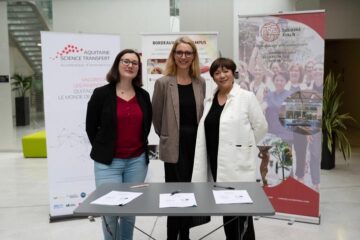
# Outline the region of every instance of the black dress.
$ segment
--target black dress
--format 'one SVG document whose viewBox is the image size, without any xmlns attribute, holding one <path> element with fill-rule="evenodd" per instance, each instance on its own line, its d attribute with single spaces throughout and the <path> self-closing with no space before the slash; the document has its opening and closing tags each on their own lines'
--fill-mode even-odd
<svg viewBox="0 0 360 240">
<path fill-rule="evenodd" d="M 196 102 L 192 86 L 192 84 L 184 85 L 178 85 L 180 118 L 179 139 L 179 158 L 177 163 L 165 163 L 165 182 L 190 182 L 192 176 L 194 160 L 197 129 L 198 125 L 197 120 Z M 180 234 L 180 240 L 189 239 L 189 228 L 206 223 L 210 221 L 210 217 L 168 217 L 167 224 L 167 240 L 177 239 L 177 235 Z"/>
<path fill-rule="evenodd" d="M 165 163 L 165 182 L 190 182 L 192 174 L 193 168 L 195 149 L 196 138 L 198 123 L 197 125 L 196 104 L 192 84 L 184 85 L 178 85 L 180 118 L 179 141 L 179 158 L 177 164 L 169 163 Z"/>
</svg>

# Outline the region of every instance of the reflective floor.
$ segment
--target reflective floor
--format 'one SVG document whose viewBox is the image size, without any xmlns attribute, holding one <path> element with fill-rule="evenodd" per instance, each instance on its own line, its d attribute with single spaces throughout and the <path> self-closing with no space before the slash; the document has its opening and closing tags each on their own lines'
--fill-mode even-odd
<svg viewBox="0 0 360 240">
<path fill-rule="evenodd" d="M 67 240 L 84 239 L 90 240 L 95 239 L 102 239 L 101 224 L 99 217 L 93 223 L 86 219 L 63 221 L 49 224 L 48 176 L 46 159 L 24 159 L 21 152 L 20 139 L 22 135 L 44 128 L 44 123 L 32 122 L 31 126 L 14 129 L 14 149 L 0 152 L 0 240 L 20 240 L 24 239 L 31 240 L 58 240 L 66 238 Z M 255 220 L 256 235 L 258 240 L 266 239 L 307 240 L 315 239 L 320 240 L 353 240 L 360 239 L 360 130 L 349 131 L 353 148 L 353 157 L 345 162 L 337 152 L 336 168 L 329 171 L 321 170 L 320 204 L 321 220 L 321 225 L 294 222 L 291 226 L 288 221 L 263 218 Z M 138 217 L 136 225 L 152 235 L 156 239 L 166 239 L 166 217 Z M 191 229 L 191 239 L 198 239 L 212 229 L 220 225 L 222 221 L 222 217 L 213 217 L 211 223 Z M 220 229 L 205 239 L 225 239 L 223 230 Z M 155 172 L 162 168 L 162 162 L 151 160 L 150 171 Z M 149 239 L 139 231 L 135 230 L 134 239 Z M 162 174 L 152 174 L 152 181 L 162 181 Z"/>
</svg>

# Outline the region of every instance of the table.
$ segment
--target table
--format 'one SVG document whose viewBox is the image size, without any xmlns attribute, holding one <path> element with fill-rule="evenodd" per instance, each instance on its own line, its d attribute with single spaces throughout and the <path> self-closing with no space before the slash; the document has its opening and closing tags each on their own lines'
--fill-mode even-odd
<svg viewBox="0 0 360 240">
<path fill-rule="evenodd" d="M 214 187 L 214 183 L 207 182 L 197 183 L 187 183 L 177 182 L 173 183 L 149 183 L 149 186 L 141 188 L 129 188 L 137 184 L 131 183 L 125 183 L 121 184 L 115 183 L 108 183 L 100 186 L 83 201 L 74 211 L 74 216 L 210 216 L 267 216 L 274 215 L 275 211 L 259 183 L 253 182 L 246 182 L 236 183 L 237 182 L 215 183 L 221 186 L 232 187 L 239 190 L 247 190 L 253 201 L 253 204 L 216 204 L 212 191 L 213 189 L 224 190 Z M 184 193 L 194 193 L 196 200 L 198 206 L 185 208 L 159 208 L 159 194 L 164 193 L 169 193 L 178 190 Z M 143 194 L 124 206 L 110 206 L 89 204 L 94 200 L 114 190 L 119 191 L 127 191 L 142 192 Z"/>
</svg>

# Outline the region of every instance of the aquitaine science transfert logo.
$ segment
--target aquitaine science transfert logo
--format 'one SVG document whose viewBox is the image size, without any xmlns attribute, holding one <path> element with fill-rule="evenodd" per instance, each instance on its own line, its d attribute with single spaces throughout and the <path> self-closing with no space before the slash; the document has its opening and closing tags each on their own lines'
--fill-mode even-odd
<svg viewBox="0 0 360 240">
<path fill-rule="evenodd" d="M 65 62 L 92 61 L 108 61 L 110 58 L 110 50 L 98 49 L 95 50 L 85 49 L 82 47 L 78 46 L 74 44 L 66 44 L 63 48 L 56 52 L 55 56 L 49 58 L 54 61 L 56 60 L 60 60 L 61 62 Z"/>
</svg>

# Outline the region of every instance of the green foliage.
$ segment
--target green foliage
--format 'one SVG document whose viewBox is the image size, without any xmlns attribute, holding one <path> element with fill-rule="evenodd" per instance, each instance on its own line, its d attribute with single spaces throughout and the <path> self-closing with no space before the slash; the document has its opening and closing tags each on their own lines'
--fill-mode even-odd
<svg viewBox="0 0 360 240">
<path fill-rule="evenodd" d="M 271 145 L 273 146 L 270 151 L 271 154 L 278 160 L 279 160 L 280 165 L 283 167 L 291 166 L 292 164 L 292 154 L 288 144 L 282 140 L 280 138 L 279 140 L 275 140 Z"/>
<path fill-rule="evenodd" d="M 288 144 L 281 139 L 279 138 L 275 138 L 269 137 L 271 138 L 266 138 L 263 142 L 263 144 L 268 146 L 272 146 L 273 147 L 269 150 L 270 154 L 277 159 L 280 166 L 278 167 L 282 168 L 283 181 L 285 178 L 285 174 L 284 169 L 289 170 L 292 165 L 293 161 L 292 151 L 291 150 Z"/>
<path fill-rule="evenodd" d="M 337 145 L 339 150 L 342 154 L 345 160 L 351 156 L 351 146 L 348 139 L 345 134 L 347 129 L 346 122 L 350 120 L 351 121 L 356 121 L 348 113 L 340 114 L 339 109 L 342 104 L 342 99 L 343 92 L 337 93 L 338 82 L 342 75 L 338 74 L 335 78 L 335 76 L 331 71 L 327 76 L 324 83 L 323 98 L 323 120 L 322 125 L 327 135 L 328 141 L 328 148 L 330 152 L 334 151 L 331 146 L 335 140 L 335 145 Z"/>
<path fill-rule="evenodd" d="M 17 91 L 19 97 L 25 97 L 26 94 L 31 88 L 33 80 L 33 76 L 32 75 L 28 76 L 26 76 L 19 74 L 15 74 L 10 78 L 13 80 L 11 84 L 12 86 L 12 91 Z"/>
</svg>

